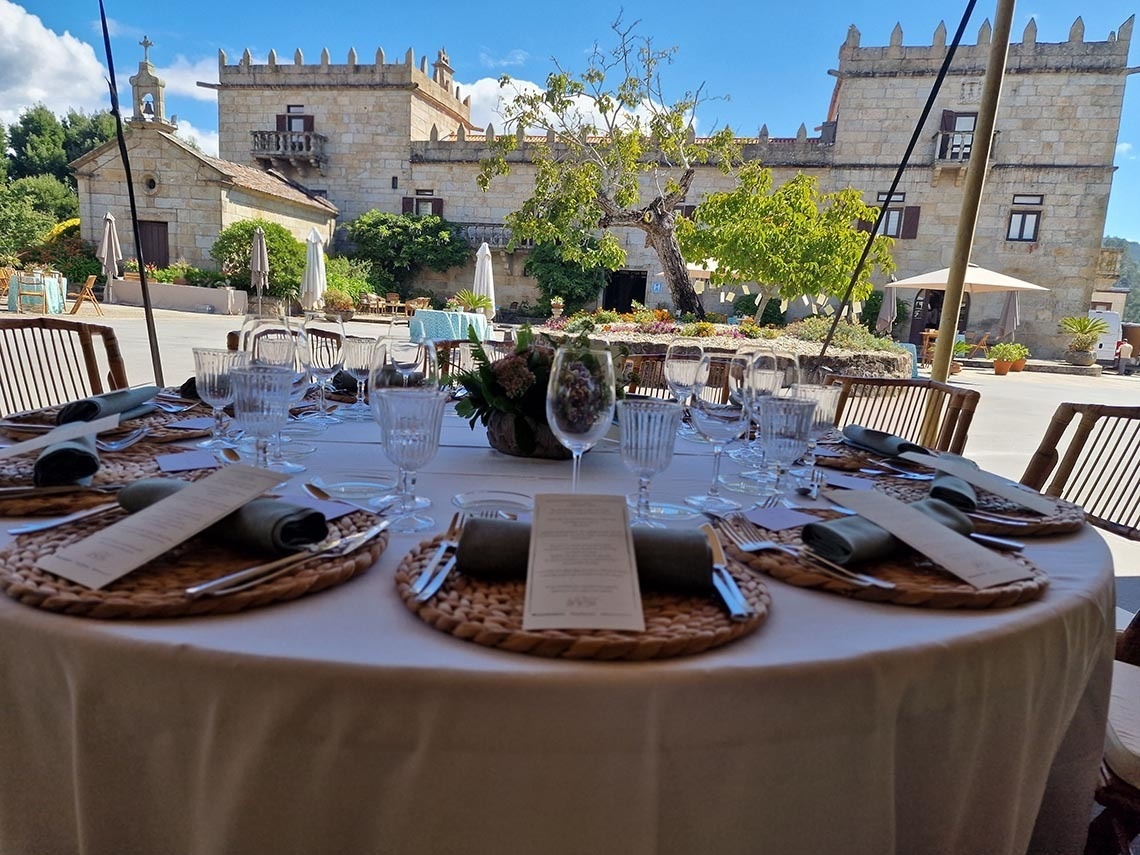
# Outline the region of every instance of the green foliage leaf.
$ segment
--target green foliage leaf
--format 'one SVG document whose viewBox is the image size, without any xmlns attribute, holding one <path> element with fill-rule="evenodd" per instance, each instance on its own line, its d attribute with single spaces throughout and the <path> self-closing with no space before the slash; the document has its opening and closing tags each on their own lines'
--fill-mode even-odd
<svg viewBox="0 0 1140 855">
<path fill-rule="evenodd" d="M 373 282 L 377 286 L 394 285 L 405 289 L 420 270 L 426 268 L 442 271 L 467 263 L 473 251 L 455 225 L 437 216 L 415 216 L 383 212 L 375 209 L 365 213 L 348 224 L 346 231 L 355 248 L 348 255 L 371 262 Z"/>
<path fill-rule="evenodd" d="M 269 262 L 269 276 L 268 295 L 280 298 L 291 298 L 297 295 L 304 269 L 306 252 L 305 245 L 280 224 L 258 219 L 236 222 L 222 230 L 210 251 L 210 255 L 235 288 L 248 291 L 251 286 L 250 264 L 253 233 L 259 225 L 264 231 Z"/>
</svg>

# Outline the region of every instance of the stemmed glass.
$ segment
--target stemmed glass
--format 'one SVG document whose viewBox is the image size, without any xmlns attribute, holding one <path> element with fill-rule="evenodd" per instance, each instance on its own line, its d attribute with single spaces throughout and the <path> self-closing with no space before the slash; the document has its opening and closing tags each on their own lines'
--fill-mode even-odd
<svg viewBox="0 0 1140 855">
<path fill-rule="evenodd" d="M 374 359 L 374 352 L 378 339 L 354 336 L 346 336 L 344 343 L 344 369 L 356 380 L 356 401 L 342 412 L 344 418 L 357 421 L 366 421 L 372 418 L 371 411 L 365 401 L 365 391 Z"/>
<path fill-rule="evenodd" d="M 318 387 L 318 411 L 308 416 L 307 420 L 325 424 L 335 424 L 344 421 L 326 409 L 325 384 L 343 368 L 345 334 L 340 316 L 317 313 L 306 313 L 298 335 L 298 346 L 302 363 L 312 376 Z"/>
<path fill-rule="evenodd" d="M 549 426 L 560 443 L 571 451 L 573 458 L 571 493 L 577 492 L 581 455 L 601 439 L 612 423 L 615 399 L 615 381 L 612 357 L 608 350 L 590 351 L 564 347 L 556 350 L 547 389 L 546 413 Z"/>
<path fill-rule="evenodd" d="M 431 501 L 414 496 L 415 472 L 434 458 L 438 449 L 442 419 L 448 395 L 436 387 L 428 386 L 420 388 L 374 388 L 370 395 L 371 407 L 375 418 L 380 427 L 385 455 L 399 468 L 400 509 L 392 519 L 391 529 L 395 532 L 414 532 L 431 528 L 435 522 L 429 517 L 417 515 L 415 511 L 422 507 L 430 507 Z M 386 499 L 374 501 L 387 503 Z"/>
<path fill-rule="evenodd" d="M 262 468 L 269 468 L 268 453 L 269 439 L 277 433 L 287 420 L 294 377 L 293 370 L 279 366 L 253 365 L 232 370 L 231 376 L 234 395 L 233 400 L 236 419 L 245 432 L 255 437 L 255 465 Z"/>
<path fill-rule="evenodd" d="M 744 453 L 731 455 L 737 460 L 752 467 L 739 474 L 736 480 L 723 483 L 731 489 L 747 493 L 757 493 L 770 487 L 770 475 L 765 448 L 759 438 L 759 402 L 768 397 L 782 395 L 799 380 L 798 358 L 794 352 L 767 348 L 754 351 L 748 378 L 746 394 L 751 422 L 757 429 L 757 434 Z"/>
<path fill-rule="evenodd" d="M 630 524 L 635 526 L 662 527 L 662 523 L 650 519 L 649 485 L 652 477 L 666 469 L 671 462 L 678 429 L 682 415 L 682 405 L 667 401 L 648 400 L 626 401 L 617 402 L 620 430 L 620 451 L 624 464 L 638 479 L 635 517 Z"/>
<path fill-rule="evenodd" d="M 387 343 L 387 355 L 389 364 L 397 371 L 405 386 L 438 385 L 438 361 L 435 344 L 430 340 L 415 341 L 400 339 L 389 339 Z"/>
<path fill-rule="evenodd" d="M 791 396 L 815 401 L 816 407 L 809 433 L 808 446 L 802 457 L 803 463 L 807 468 L 809 477 L 817 462 L 816 449 L 818 442 L 822 439 L 833 429 L 838 400 L 842 388 L 839 384 L 825 385 L 799 383 L 791 387 Z"/>
<path fill-rule="evenodd" d="M 702 395 L 702 389 L 697 388 L 690 411 L 690 415 L 694 429 L 713 446 L 714 463 L 711 483 L 706 494 L 685 497 L 685 503 L 700 510 L 723 513 L 741 509 L 741 504 L 720 494 L 720 468 L 724 446 L 742 436 L 749 424 L 749 411 L 741 397 L 733 398 L 731 393 L 733 386 L 743 387 L 752 361 L 749 356 L 734 356 L 728 362 L 729 393 L 724 402 L 709 400 Z"/>
<path fill-rule="evenodd" d="M 807 448 L 816 402 L 806 398 L 768 396 L 760 399 L 757 406 L 760 443 L 764 449 L 766 462 L 775 472 L 775 479 L 771 488 L 774 495 L 778 497 L 783 495 L 782 479 L 792 464 Z"/>
<path fill-rule="evenodd" d="M 710 364 L 705 358 L 703 346 L 697 339 L 677 339 L 670 343 L 666 351 L 664 363 L 664 371 L 666 382 L 674 396 L 687 412 L 689 401 L 697 387 L 702 387 L 707 382 Z M 692 428 L 686 427 L 680 428 L 684 432 L 692 432 Z"/>
<path fill-rule="evenodd" d="M 211 437 L 198 443 L 198 447 L 210 449 L 233 448 L 235 444 L 224 437 L 224 407 L 232 403 L 235 398 L 230 376 L 233 370 L 248 365 L 249 355 L 245 351 L 208 348 L 194 348 L 196 386 L 199 397 L 212 407 L 214 423 Z"/>
<path fill-rule="evenodd" d="M 284 336 L 275 336 L 265 333 L 248 341 L 251 346 L 251 365 L 275 367 L 288 372 L 291 379 L 290 406 L 301 402 L 309 389 L 308 372 L 300 363 L 296 338 L 286 329 Z M 294 474 L 305 471 L 306 467 L 286 459 L 285 445 L 287 441 L 294 456 L 315 451 L 316 446 L 288 440 L 283 436 L 285 424 L 276 433 L 271 444 L 268 469 L 288 474 Z"/>
</svg>

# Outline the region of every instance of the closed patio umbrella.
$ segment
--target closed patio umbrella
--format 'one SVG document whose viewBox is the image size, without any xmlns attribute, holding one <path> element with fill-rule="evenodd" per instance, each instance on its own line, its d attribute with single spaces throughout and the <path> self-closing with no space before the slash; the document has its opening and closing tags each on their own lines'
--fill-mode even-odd
<svg viewBox="0 0 1140 855">
<path fill-rule="evenodd" d="M 96 255 L 101 263 L 101 269 L 105 279 L 104 299 L 109 300 L 112 286 L 112 279 L 118 276 L 118 268 L 122 255 L 115 225 L 115 217 L 108 211 L 104 218 L 104 226 L 102 238 Z"/>
<path fill-rule="evenodd" d="M 326 284 L 326 274 L 324 248 L 323 239 L 318 231 L 314 226 L 307 237 L 306 264 L 301 285 L 300 302 L 303 309 L 309 311 L 316 309 L 322 299 Z"/>
<path fill-rule="evenodd" d="M 890 333 L 897 318 L 897 300 L 895 287 L 889 286 L 884 289 L 881 306 L 876 321 L 876 331 L 885 335 Z"/>
<path fill-rule="evenodd" d="M 1007 294 L 998 323 L 998 338 L 1009 336 L 1010 340 L 1013 340 L 1015 331 L 1020 322 L 1019 292 L 1012 291 Z"/>
<path fill-rule="evenodd" d="M 251 288 L 257 292 L 258 306 L 260 311 L 265 289 L 268 285 L 269 265 L 264 231 L 260 226 L 254 230 L 251 248 Z"/>
<path fill-rule="evenodd" d="M 487 242 L 483 242 L 478 249 L 474 276 L 473 291 L 476 295 L 485 295 L 490 299 L 492 310 L 492 318 L 496 305 L 496 301 L 492 265 L 491 252 Z"/>
</svg>

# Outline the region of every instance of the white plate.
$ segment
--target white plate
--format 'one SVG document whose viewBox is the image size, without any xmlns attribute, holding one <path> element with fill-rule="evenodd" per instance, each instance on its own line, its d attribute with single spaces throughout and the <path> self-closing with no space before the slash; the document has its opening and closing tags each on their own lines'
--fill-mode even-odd
<svg viewBox="0 0 1140 855">
<path fill-rule="evenodd" d="M 533 497 L 524 494 L 506 491 L 484 490 L 457 494 L 452 499 L 453 504 L 465 511 L 498 510 L 513 512 L 529 512 L 533 510 Z"/>
<path fill-rule="evenodd" d="M 334 499 L 361 500 L 383 496 L 391 492 L 395 488 L 396 478 L 394 474 L 382 473 L 368 474 L 333 472 L 317 475 L 312 479 L 315 484 L 323 489 Z"/>
</svg>

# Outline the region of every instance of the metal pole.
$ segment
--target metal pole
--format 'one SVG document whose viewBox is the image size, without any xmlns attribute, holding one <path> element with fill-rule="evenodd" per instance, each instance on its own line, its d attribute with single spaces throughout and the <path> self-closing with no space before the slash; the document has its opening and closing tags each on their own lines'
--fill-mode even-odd
<svg viewBox="0 0 1140 855">
<path fill-rule="evenodd" d="M 991 46 L 980 106 L 967 168 L 966 185 L 960 212 L 953 256 L 949 271 L 931 371 L 932 379 L 943 382 L 947 381 L 956 336 L 964 285 L 988 164 L 1000 94 L 1006 64 L 1015 0 L 998 0 Z"/>
</svg>

